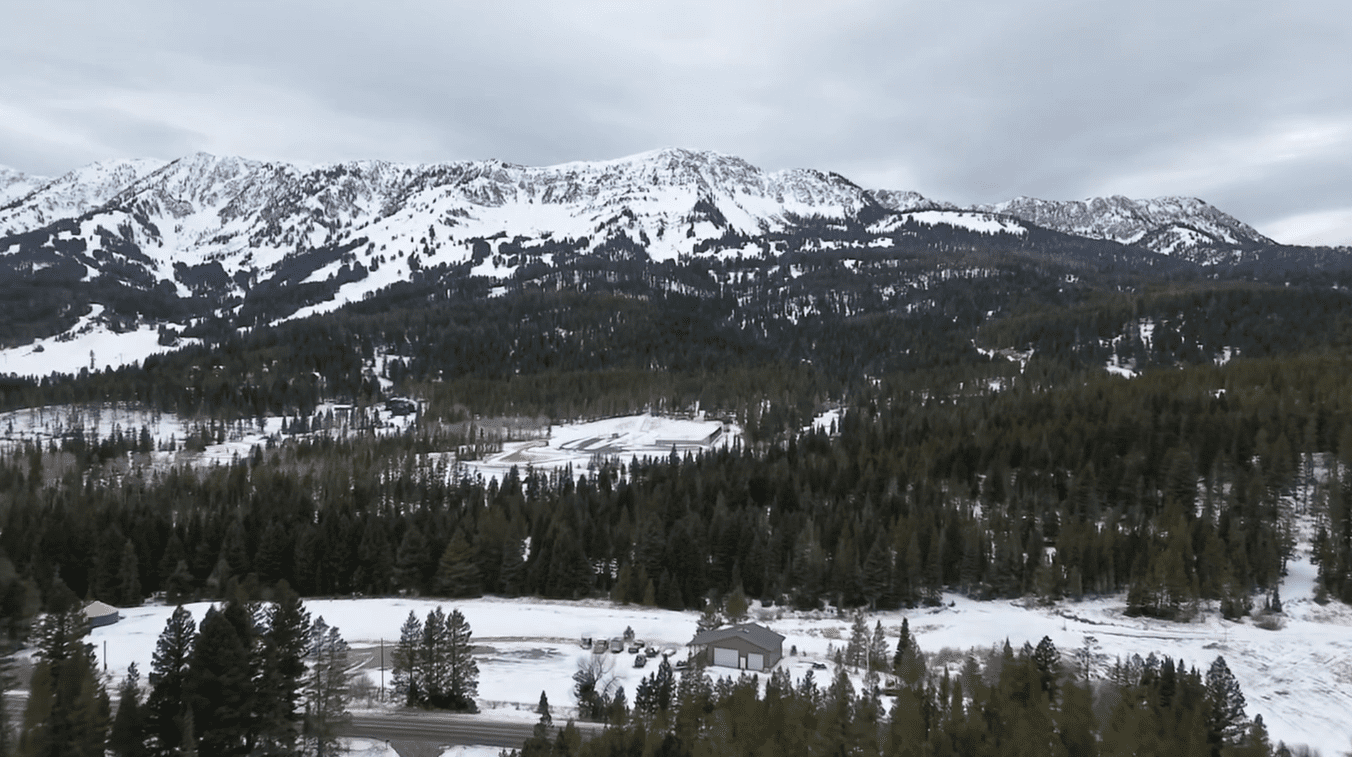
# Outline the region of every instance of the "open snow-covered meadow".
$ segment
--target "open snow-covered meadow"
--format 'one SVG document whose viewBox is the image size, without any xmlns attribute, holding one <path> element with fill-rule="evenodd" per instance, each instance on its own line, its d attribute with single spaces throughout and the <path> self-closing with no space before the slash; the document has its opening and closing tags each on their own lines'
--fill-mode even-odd
<svg viewBox="0 0 1352 757">
<path fill-rule="evenodd" d="M 1352 738 L 1352 609 L 1336 601 L 1322 607 L 1311 600 L 1314 569 L 1304 557 L 1292 562 L 1282 589 L 1285 613 L 1279 630 L 1265 630 L 1250 619 L 1230 623 L 1209 610 L 1188 624 L 1124 616 L 1122 596 L 1042 607 L 1010 601 L 977 601 L 950 595 L 942 607 L 869 614 L 868 625 L 881 621 L 893 645 L 904 617 L 932 665 L 946 663 L 956 672 L 970 650 L 981 652 L 1007 639 L 1016 647 L 1050 637 L 1072 666 L 1072 655 L 1092 635 L 1102 654 L 1099 675 L 1120 656 L 1163 654 L 1203 671 L 1217 655 L 1223 655 L 1244 689 L 1249 717 L 1261 713 L 1274 740 L 1310 745 L 1330 757 L 1350 748 Z M 698 614 L 598 601 L 488 598 L 465 600 L 387 598 L 308 600 L 310 613 L 339 628 L 372 684 L 379 688 L 382 675 L 376 653 L 383 641 L 387 654 L 410 610 L 420 619 L 437 606 L 460 609 L 472 628 L 478 666 L 480 706 L 490 717 L 534 721 L 541 690 L 546 693 L 558 719 L 573 713 L 572 679 L 579 660 L 593 655 L 579 646 L 580 637 L 612 638 L 630 628 L 650 645 L 674 649 L 679 660 L 696 629 Z M 802 612 L 753 606 L 752 617 L 786 636 L 784 665 L 797 680 L 849 641 L 851 618 L 831 612 Z M 118 680 L 131 662 L 148 671 L 154 646 L 172 607 L 149 606 L 125 609 L 120 623 L 92 631 L 95 648 L 113 679 Z M 633 668 L 634 654 L 606 654 L 618 685 L 622 685 L 631 701 L 636 685 L 653 667 Z M 199 622 L 210 604 L 198 603 L 188 607 Z M 814 674 L 824 684 L 830 670 Z M 712 674 L 737 672 L 711 667 Z"/>
</svg>

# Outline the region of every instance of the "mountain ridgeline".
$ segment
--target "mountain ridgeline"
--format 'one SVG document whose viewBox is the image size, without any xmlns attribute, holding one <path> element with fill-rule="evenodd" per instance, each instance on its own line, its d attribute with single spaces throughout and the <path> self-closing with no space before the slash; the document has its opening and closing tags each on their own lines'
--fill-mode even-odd
<svg viewBox="0 0 1352 757">
<path fill-rule="evenodd" d="M 811 375 L 816 390 L 838 397 L 849 388 L 891 374 L 942 371 L 1026 351 L 1062 367 L 1180 365 L 1341 345 L 1352 265 L 1349 249 L 1284 247 L 1198 199 L 1051 201 L 1027 199 L 967 209 L 909 192 L 862 189 L 839 175 L 804 169 L 767 173 L 733 156 L 666 149 L 612 161 L 529 168 L 494 161 L 417 165 L 363 161 L 310 168 L 198 154 L 168 163 L 145 160 L 95 164 L 48 182 L 7 171 L 0 215 L 0 347 L 16 348 L 90 328 L 157 333 L 161 345 L 183 350 L 81 380 L 14 377 L 0 386 L 4 403 L 12 407 L 45 398 L 136 400 L 179 411 L 223 415 L 310 410 L 322 395 L 358 401 L 376 398 L 377 374 L 401 381 L 497 380 L 561 372 L 656 371 L 703 376 L 770 369 L 775 375 Z"/>
</svg>

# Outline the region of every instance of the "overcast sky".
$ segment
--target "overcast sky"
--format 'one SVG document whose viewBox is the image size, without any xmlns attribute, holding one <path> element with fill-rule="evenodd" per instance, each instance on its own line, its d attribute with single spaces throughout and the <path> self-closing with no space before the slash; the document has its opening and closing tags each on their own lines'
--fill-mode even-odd
<svg viewBox="0 0 1352 757">
<path fill-rule="evenodd" d="M 1352 16 L 1341 2 L 1017 0 L 867 0 L 658 2 L 545 0 L 520 2 L 241 0 L 101 0 L 86 2 L 0 0 L 0 163 L 28 173 L 54 176 L 98 159 L 133 157 L 173 159 L 194 151 L 313 162 L 369 158 L 433 162 L 493 158 L 530 165 L 612 158 L 671 145 L 736 154 L 765 169 L 808 167 L 837 171 L 866 188 L 908 189 L 960 204 L 996 202 L 1020 195 L 1048 198 L 1198 196 L 1283 242 L 1352 244 Z"/>
</svg>

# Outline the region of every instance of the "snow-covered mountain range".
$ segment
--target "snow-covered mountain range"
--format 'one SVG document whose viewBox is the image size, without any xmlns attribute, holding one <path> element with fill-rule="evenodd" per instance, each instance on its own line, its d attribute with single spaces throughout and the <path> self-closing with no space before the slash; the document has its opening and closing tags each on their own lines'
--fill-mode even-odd
<svg viewBox="0 0 1352 757">
<path fill-rule="evenodd" d="M 1159 253 L 1185 255 L 1200 262 L 1213 263 L 1226 254 L 1250 248 L 1277 244 L 1253 228 L 1198 199 L 1181 197 L 1164 197 L 1146 200 L 1134 200 L 1118 196 L 1077 201 L 1050 201 L 1024 197 L 993 205 L 979 206 L 983 210 L 1013 216 L 1042 227 L 1089 238 L 1110 240 L 1129 245 L 1139 245 Z"/>
<path fill-rule="evenodd" d="M 97 250 L 98 238 L 111 234 L 137 245 L 160 272 L 217 260 L 228 269 L 255 268 L 261 273 L 295 250 L 348 242 L 360 235 L 377 251 L 419 255 L 421 264 L 470 260 L 472 241 L 499 236 L 524 242 L 569 239 L 592 251 L 618 239 L 641 246 L 651 259 L 660 261 L 717 249 L 708 241 L 786 231 L 809 219 L 840 221 L 861 220 L 867 211 L 940 212 L 936 219 L 967 227 L 971 214 L 1004 216 L 1053 230 L 1186 256 L 1195 247 L 1229 250 L 1274 243 L 1245 224 L 1194 198 L 1129 199 L 1116 197 L 1064 202 L 1020 198 L 996 205 L 963 208 L 909 191 L 865 190 L 837 174 L 800 169 L 768 173 L 739 158 L 710 152 L 666 149 L 608 161 L 529 167 L 486 161 L 434 164 L 404 164 L 364 161 L 310 167 L 197 153 L 175 161 L 129 160 L 95 163 L 50 181 L 0 169 L 0 238 L 34 231 L 62 220 L 81 218 L 78 234 Z"/>
<path fill-rule="evenodd" d="M 1116 255 L 1214 265 L 1276 243 L 1201 200 L 1100 198 L 1071 203 L 1021 198 L 997 205 L 963 208 L 907 191 L 866 190 L 838 174 L 807 169 L 766 172 L 733 155 L 667 148 L 615 160 L 529 167 L 493 161 L 417 164 L 364 161 L 312 166 L 195 154 L 174 161 L 124 160 L 95 163 L 49 181 L 0 168 L 0 280 L 36 289 L 56 286 L 85 293 L 73 312 L 50 302 L 51 316 L 69 328 L 97 302 L 104 321 L 135 306 L 131 324 L 231 316 L 237 324 L 251 324 L 328 311 L 429 272 L 506 280 L 524 271 L 548 270 L 572 260 L 664 262 L 775 256 L 789 252 L 841 249 L 891 249 L 904 242 L 950 249 L 956 233 L 968 249 L 999 237 L 1005 246 L 1067 245 L 1054 231 L 1097 245 L 1121 243 Z"/>
</svg>

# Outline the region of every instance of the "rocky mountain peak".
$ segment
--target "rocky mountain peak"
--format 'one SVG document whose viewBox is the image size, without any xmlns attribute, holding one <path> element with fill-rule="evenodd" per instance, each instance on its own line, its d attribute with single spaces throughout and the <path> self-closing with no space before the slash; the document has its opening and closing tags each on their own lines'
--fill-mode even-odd
<svg viewBox="0 0 1352 757">
<path fill-rule="evenodd" d="M 992 205 L 980 205 L 973 208 L 1013 216 L 1042 227 L 1086 237 L 1142 246 L 1156 252 L 1208 259 L 1240 249 L 1276 244 L 1252 227 L 1198 199 L 1187 197 L 1162 197 L 1150 199 L 1132 199 L 1118 195 L 1070 201 L 1057 201 L 1023 197 Z"/>
</svg>

